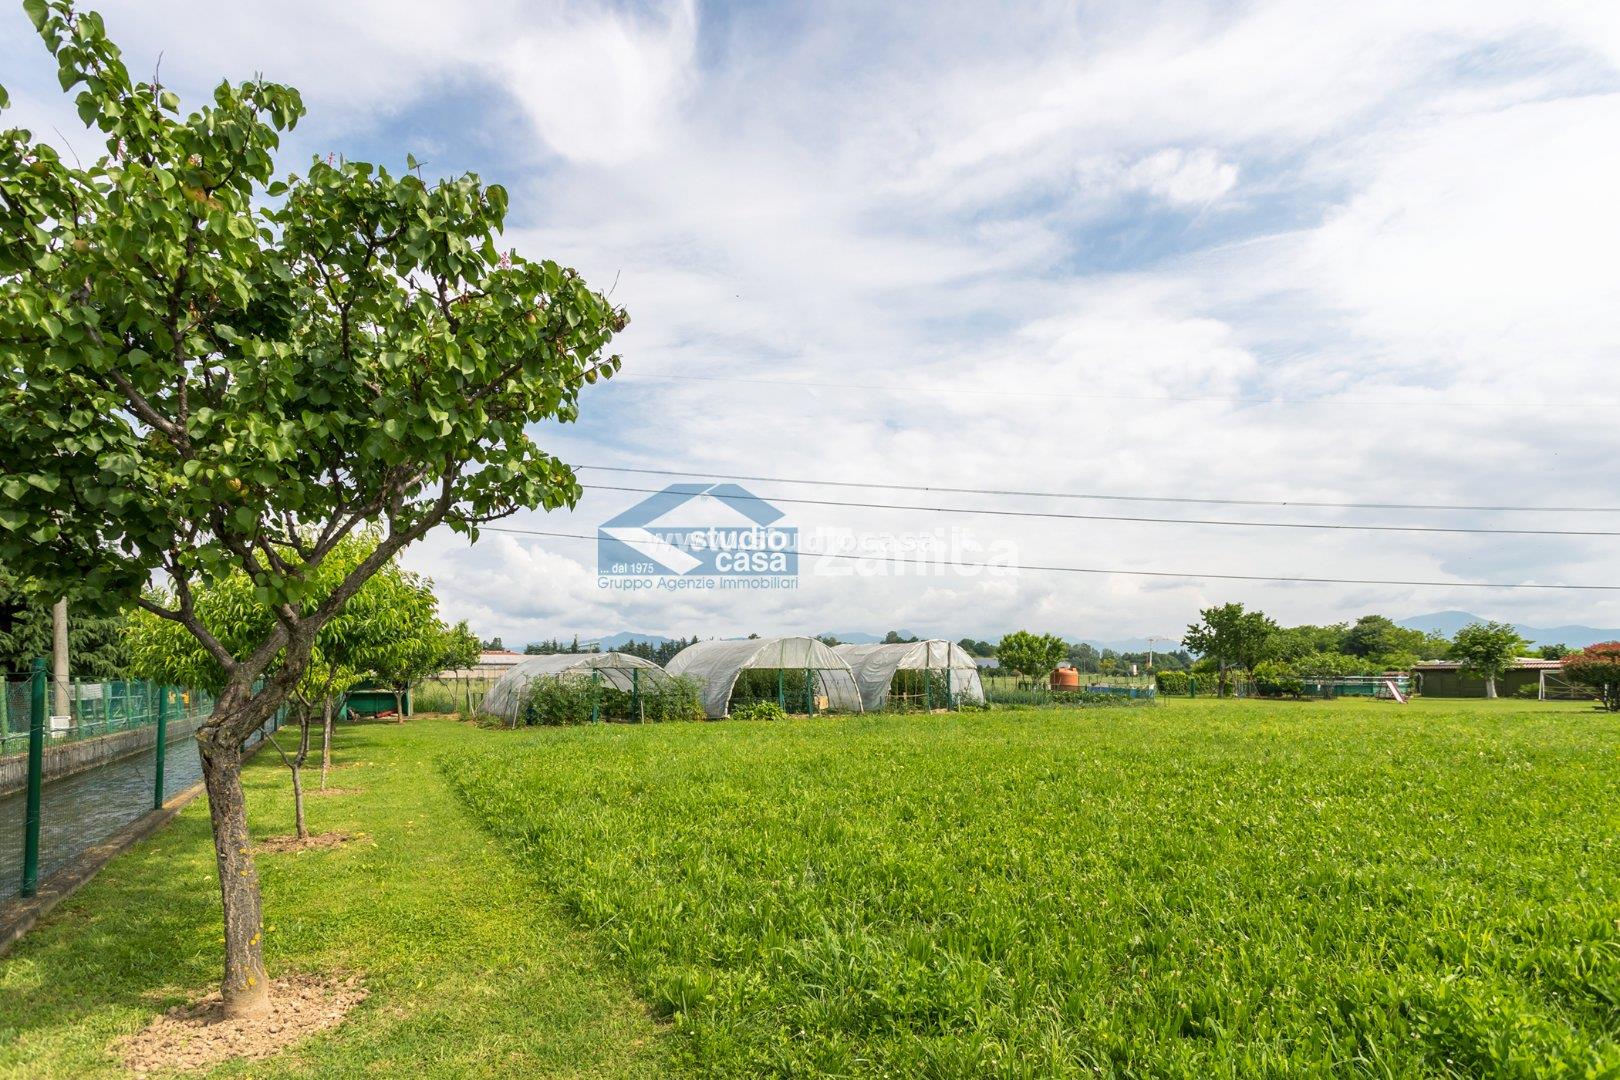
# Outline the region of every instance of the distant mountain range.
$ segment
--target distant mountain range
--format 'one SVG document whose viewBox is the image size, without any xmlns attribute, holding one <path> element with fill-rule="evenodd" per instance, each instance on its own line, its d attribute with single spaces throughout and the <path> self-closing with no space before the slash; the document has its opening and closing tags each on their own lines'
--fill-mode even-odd
<svg viewBox="0 0 1620 1080">
<path fill-rule="evenodd" d="M 1620 628 L 1597 628 L 1581 625 L 1567 625 L 1548 627 L 1538 627 L 1515 623 L 1518 632 L 1534 645 L 1564 644 L 1572 648 L 1582 648 L 1598 642 L 1620 640 Z M 1398 625 L 1406 628 L 1439 633 L 1450 638 L 1463 627 L 1473 623 L 1489 621 L 1483 617 L 1460 611 L 1442 611 L 1399 620 Z"/>
</svg>

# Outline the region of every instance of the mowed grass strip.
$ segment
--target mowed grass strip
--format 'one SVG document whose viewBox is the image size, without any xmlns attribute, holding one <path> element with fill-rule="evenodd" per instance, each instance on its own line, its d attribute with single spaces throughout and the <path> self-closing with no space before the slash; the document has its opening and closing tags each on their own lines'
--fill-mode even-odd
<svg viewBox="0 0 1620 1080">
<path fill-rule="evenodd" d="M 371 996 L 339 1027 L 273 1059 L 224 1065 L 207 1075 L 242 1077 L 651 1077 L 668 1075 L 664 1033 L 616 967 L 469 818 L 438 773 L 439 758 L 487 735 L 449 720 L 415 719 L 406 724 L 340 725 L 332 784 L 349 792 L 308 798 L 312 831 L 342 831 L 358 838 L 337 848 L 260 855 L 266 914 L 266 956 L 272 977 L 292 971 L 360 974 Z M 199 799 L 159 835 L 118 858 L 0 962 L 0 1076 L 34 1078 L 128 1076 L 106 1051 L 116 1037 L 142 1028 L 155 1014 L 213 988 L 220 975 L 222 939 L 206 804 Z M 248 806 L 255 838 L 287 834 L 293 829 L 289 774 L 268 748 L 246 770 Z M 318 785 L 318 768 L 306 771 L 306 786 Z"/>
<path fill-rule="evenodd" d="M 1174 703 L 1155 710 L 1057 711 L 500 732 L 444 762 L 465 803 L 625 962 L 637 988 L 682 1032 L 682 1059 L 707 1075 L 1068 1076 L 1460 1075 L 1589 1076 L 1620 1072 L 1620 723 L 1585 706 L 1506 702 Z"/>
</svg>

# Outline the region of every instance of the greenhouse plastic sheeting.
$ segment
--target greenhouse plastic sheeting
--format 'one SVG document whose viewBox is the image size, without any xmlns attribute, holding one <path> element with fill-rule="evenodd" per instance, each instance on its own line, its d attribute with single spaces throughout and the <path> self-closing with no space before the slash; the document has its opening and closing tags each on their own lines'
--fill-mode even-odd
<svg viewBox="0 0 1620 1080">
<path fill-rule="evenodd" d="M 629 693 L 637 679 L 645 685 L 655 685 L 668 679 L 666 672 L 655 663 L 630 654 L 609 652 L 555 654 L 535 656 L 513 666 L 494 683 L 483 698 L 479 711 L 510 721 L 515 719 L 524 699 L 527 685 L 533 680 L 569 676 L 590 677 L 599 672 L 603 683 Z M 643 673 L 632 677 L 632 670 Z"/>
<path fill-rule="evenodd" d="M 831 711 L 862 712 L 862 699 L 848 664 L 830 648 L 814 638 L 802 637 L 699 641 L 684 649 L 670 660 L 666 668 L 668 675 L 691 677 L 698 681 L 706 715 L 715 718 L 727 716 L 731 694 L 740 673 L 745 668 L 763 669 L 811 670 L 816 672 L 816 681 Z"/>
<path fill-rule="evenodd" d="M 832 650 L 849 665 L 861 694 L 865 711 L 879 710 L 886 706 L 895 673 L 900 670 L 950 670 L 951 697 L 957 702 L 982 703 L 985 699 L 977 665 L 971 655 L 955 644 L 942 639 L 892 644 L 838 645 Z"/>
</svg>

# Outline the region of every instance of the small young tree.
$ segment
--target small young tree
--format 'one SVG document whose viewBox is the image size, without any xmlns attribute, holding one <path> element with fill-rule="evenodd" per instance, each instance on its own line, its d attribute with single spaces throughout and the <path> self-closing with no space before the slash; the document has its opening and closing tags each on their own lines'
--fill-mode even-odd
<svg viewBox="0 0 1620 1080">
<path fill-rule="evenodd" d="M 260 897 L 239 776 L 243 745 L 299 684 L 319 632 L 395 553 L 441 523 L 475 537 L 478 525 L 525 508 L 572 506 L 581 492 L 572 472 L 529 437 L 536 421 L 574 419 L 580 390 L 619 367 L 603 350 L 627 316 L 568 269 L 497 252 L 507 193 L 470 175 L 433 185 L 365 163 L 315 160 L 299 175 L 277 176 L 273 153 L 304 110 L 296 90 L 262 80 L 218 86 L 210 104 L 183 115 L 177 96 L 155 82 L 135 83 L 96 13 L 78 14 L 67 0 L 24 0 L 83 121 L 105 135 L 105 153 L 80 165 L 18 128 L 0 132 L 0 563 L 49 599 L 70 594 L 77 607 L 129 599 L 194 636 L 226 675 L 212 714 L 197 732 L 214 833 L 225 929 L 224 1012 L 233 1017 L 267 1012 Z M 259 639 L 229 646 L 196 614 L 198 585 L 242 571 L 271 621 Z M 334 546 L 369 522 L 380 532 L 375 550 L 328 592 L 312 586 Z M 169 583 L 163 599 L 142 592 L 157 573 Z"/>
<path fill-rule="evenodd" d="M 300 839 L 308 836 L 301 773 L 309 754 L 312 723 L 319 714 L 329 732 L 334 701 L 363 678 L 368 656 L 387 645 L 400 629 L 393 612 L 404 583 L 426 589 L 419 578 L 389 563 L 366 581 L 337 615 L 321 627 L 303 673 L 288 695 L 298 736 L 291 755 L 276 740 L 271 741 L 292 774 L 296 831 Z M 132 668 L 140 676 L 219 692 L 229 683 L 225 669 L 194 635 L 178 624 L 141 608 L 130 616 L 127 635 Z M 193 590 L 193 608 L 200 622 L 228 649 L 239 649 L 262 638 L 275 621 L 270 611 L 254 601 L 255 586 L 246 574 L 239 571 L 214 581 L 198 583 Z M 377 548 L 378 538 L 370 533 L 348 537 L 335 546 L 311 580 L 313 595 L 328 594 Z M 160 604 L 174 601 L 160 592 L 155 598 Z M 426 629 L 435 635 L 443 628 L 435 625 Z M 267 671 L 272 677 L 279 671 L 279 663 Z"/>
<path fill-rule="evenodd" d="M 1564 677 L 1570 681 L 1591 689 L 1609 711 L 1620 711 L 1620 642 L 1596 643 L 1578 651 L 1567 653 L 1561 657 Z"/>
<path fill-rule="evenodd" d="M 1061 638 L 1047 634 L 1038 635 L 1025 631 L 1017 631 L 1004 636 L 995 650 L 999 665 L 1036 681 L 1046 677 L 1067 655 L 1067 646 Z"/>
<path fill-rule="evenodd" d="M 455 632 L 445 626 L 438 616 L 437 602 L 428 579 L 402 571 L 387 582 L 388 596 L 378 598 L 389 609 L 381 616 L 393 626 L 394 633 L 372 644 L 357 661 L 379 684 L 394 692 L 396 716 L 403 722 L 405 714 L 404 696 L 416 682 L 445 670 L 458 667 L 470 667 L 477 663 L 480 645 L 463 624 Z"/>
<path fill-rule="evenodd" d="M 1485 697 L 1493 699 L 1497 697 L 1496 681 L 1503 676 L 1527 646 L 1525 641 L 1511 624 L 1496 622 L 1473 623 L 1460 629 L 1454 636 L 1450 652 L 1451 658 L 1460 662 L 1461 672 L 1482 678 L 1485 682 Z"/>
<path fill-rule="evenodd" d="M 1225 696 L 1228 690 L 1230 670 L 1235 667 L 1250 672 L 1262 661 L 1270 657 L 1273 640 L 1279 629 L 1275 622 L 1259 611 L 1246 611 L 1242 603 L 1229 603 L 1200 611 L 1200 622 L 1189 626 L 1181 643 L 1195 654 L 1214 661 L 1217 667 L 1220 696 Z"/>
</svg>

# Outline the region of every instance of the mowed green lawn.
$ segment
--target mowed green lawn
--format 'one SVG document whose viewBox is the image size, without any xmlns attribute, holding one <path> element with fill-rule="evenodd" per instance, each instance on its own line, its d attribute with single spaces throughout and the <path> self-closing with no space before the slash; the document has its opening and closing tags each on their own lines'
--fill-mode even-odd
<svg viewBox="0 0 1620 1080">
<path fill-rule="evenodd" d="M 272 977 L 289 971 L 358 973 L 371 994 L 343 1026 L 270 1059 L 220 1066 L 210 1076 L 331 1078 L 658 1077 L 667 1075 L 668 1026 L 657 1022 L 610 959 L 474 824 L 447 789 L 437 762 L 491 734 L 446 720 L 414 720 L 407 724 L 340 725 L 333 782 L 356 793 L 308 799 L 311 830 L 353 833 L 358 839 L 337 849 L 260 855 L 266 917 L 265 955 Z M 28 1078 L 128 1077 L 106 1048 L 119 1036 L 139 1029 L 160 1011 L 208 992 L 220 978 L 222 935 L 206 804 L 200 798 L 162 833 L 116 860 L 0 961 L 0 1077 Z M 291 833 L 290 775 L 268 748 L 246 772 L 250 820 L 256 838 Z"/>
<path fill-rule="evenodd" d="M 633 985 L 679 1032 L 670 1049 L 701 1075 L 1067 1076 L 1089 1074 L 1235 1076 L 1318 1074 L 1591 1076 L 1620 1073 L 1620 720 L 1582 705 L 1435 701 L 1412 704 L 1172 702 L 1156 710 L 1041 711 L 492 733 L 444 760 L 445 773 L 474 813 L 621 963 Z"/>
<path fill-rule="evenodd" d="M 263 856 L 271 972 L 359 972 L 372 995 L 343 1026 L 273 1059 L 220 1067 L 215 1076 L 911 1076 L 1602 1075 L 1620 1070 L 1620 721 L 1586 707 L 1527 703 L 1174 703 L 1154 708 L 491 731 L 435 720 L 341 728 L 336 782 L 359 793 L 311 800 L 312 827 L 364 834 L 336 850 Z M 0 1076 L 120 1076 L 108 1043 L 216 979 L 220 938 L 205 809 L 197 803 L 166 831 L 115 862 L 0 963 Z M 262 754 L 249 771 L 250 816 L 260 836 L 290 829 L 286 771 Z"/>
</svg>

